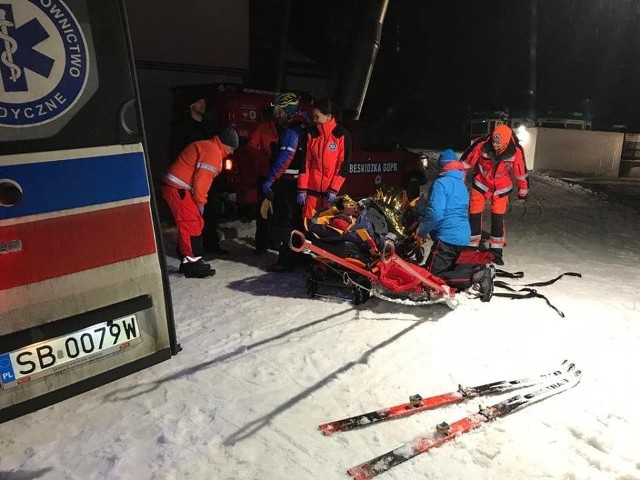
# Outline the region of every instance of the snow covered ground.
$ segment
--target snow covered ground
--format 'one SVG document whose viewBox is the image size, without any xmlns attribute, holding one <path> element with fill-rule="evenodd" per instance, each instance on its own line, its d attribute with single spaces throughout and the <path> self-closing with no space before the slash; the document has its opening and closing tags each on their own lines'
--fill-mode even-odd
<svg viewBox="0 0 640 480">
<path fill-rule="evenodd" d="M 572 390 L 487 425 L 382 474 L 379 479 L 610 479 L 623 480 L 640 479 L 640 421 L 638 369 L 640 364 L 640 224 L 637 211 L 549 177 L 534 176 L 526 213 L 515 205 L 509 215 L 505 270 L 527 272 L 523 283 L 546 280 L 570 270 L 582 273 L 582 278 L 565 277 L 553 285 L 539 288 L 566 315 L 563 319 L 539 299 L 517 300 L 494 298 L 488 303 L 467 299 L 453 312 L 443 305 L 410 308 L 374 299 L 357 308 L 346 302 L 305 298 L 303 271 L 276 275 L 263 269 L 275 256 L 255 257 L 250 246 L 253 225 L 238 223 L 239 237 L 225 242 L 234 251 L 227 260 L 214 260 L 217 276 L 202 281 L 171 275 L 178 334 L 183 351 L 172 360 L 35 413 L 0 425 L 0 479 L 213 479 L 217 480 L 346 479 L 346 469 L 410 440 L 445 420 L 450 422 L 510 395 L 476 400 L 325 438 L 317 428 L 319 423 L 407 401 L 410 394 L 431 395 L 456 390 L 458 383 L 473 385 L 500 379 L 524 376 L 555 368 L 564 358 L 572 359 L 583 372 L 582 382 Z M 177 260 L 169 259 L 172 271 L 177 271 Z"/>
</svg>

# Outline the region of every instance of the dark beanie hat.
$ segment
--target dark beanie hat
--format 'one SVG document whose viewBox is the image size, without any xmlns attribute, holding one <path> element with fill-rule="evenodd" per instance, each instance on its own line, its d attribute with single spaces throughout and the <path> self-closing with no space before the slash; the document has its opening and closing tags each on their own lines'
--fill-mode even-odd
<svg viewBox="0 0 640 480">
<path fill-rule="evenodd" d="M 189 107 L 196 102 L 201 99 L 204 99 L 206 102 L 206 96 L 204 92 L 198 91 L 196 92 L 185 92 L 184 97 L 185 102 L 187 106 L 188 107 Z"/>
<path fill-rule="evenodd" d="M 221 142 L 225 145 L 235 148 L 239 147 L 239 138 L 237 132 L 231 127 L 227 127 L 218 135 Z"/>
</svg>

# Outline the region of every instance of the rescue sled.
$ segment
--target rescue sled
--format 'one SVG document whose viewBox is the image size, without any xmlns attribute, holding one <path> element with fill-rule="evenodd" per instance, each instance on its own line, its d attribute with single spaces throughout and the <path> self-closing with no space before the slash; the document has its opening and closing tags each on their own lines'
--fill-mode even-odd
<svg viewBox="0 0 640 480">
<path fill-rule="evenodd" d="M 443 302 L 453 309 L 457 304 L 455 293 L 473 286 L 483 287 L 474 293 L 483 301 L 488 301 L 492 294 L 493 277 L 494 271 L 487 267 L 493 258 L 490 254 L 474 251 L 462 252 L 454 266 L 439 276 L 420 265 L 424 259 L 424 250 L 414 235 L 418 222 L 415 206 L 417 199 L 408 202 L 405 192 L 391 187 L 379 188 L 374 197 L 354 201 L 347 195 L 342 196 L 329 208 L 316 214 L 313 218 L 305 220 L 306 233 L 294 230 L 290 237 L 289 246 L 295 252 L 310 254 L 314 259 L 306 285 L 308 296 L 336 296 L 323 294 L 327 288 L 339 291 L 344 299 L 345 290 L 356 305 L 364 302 L 372 295 L 388 301 L 411 305 L 423 305 Z M 476 277 L 492 271 L 488 286 Z"/>
<path fill-rule="evenodd" d="M 308 294 L 312 297 L 316 295 L 320 285 L 341 284 L 352 289 L 355 305 L 365 302 L 372 295 L 388 301 L 412 305 L 422 305 L 445 302 L 451 309 L 458 305 L 455 296 L 456 290 L 448 285 L 441 279 L 420 266 L 410 263 L 396 254 L 394 242 L 386 241 L 378 258 L 359 255 L 345 256 L 339 254 L 336 250 L 357 252 L 358 247 L 352 248 L 349 242 L 333 244 L 318 240 L 310 241 L 302 231 L 294 230 L 291 234 L 289 245 L 294 252 L 309 254 L 318 261 L 314 264 L 306 286 Z"/>
<path fill-rule="evenodd" d="M 582 277 L 580 273 L 566 272 L 550 280 L 512 286 L 496 277 L 522 279 L 524 272 L 509 272 L 495 268 L 493 254 L 473 248 L 462 250 L 450 268 L 435 275 L 421 265 L 424 259 L 424 248 L 418 242 L 415 233 L 419 218 L 415 209 L 417 199 L 408 201 L 404 192 L 389 187 L 379 189 L 374 197 L 354 201 L 347 195 L 342 196 L 328 209 L 305 221 L 306 234 L 295 229 L 290 235 L 289 246 L 295 252 L 308 254 L 314 259 L 306 285 L 308 296 L 329 296 L 321 293 L 321 288 L 335 288 L 343 292 L 347 291 L 356 305 L 363 303 L 373 295 L 387 301 L 409 305 L 424 305 L 442 302 L 454 309 L 457 305 L 456 294 L 463 291 L 483 302 L 488 302 L 494 296 L 516 299 L 541 298 L 563 318 L 564 314 L 535 288 L 553 284 L 564 276 Z M 494 293 L 494 286 L 508 291 Z"/>
</svg>

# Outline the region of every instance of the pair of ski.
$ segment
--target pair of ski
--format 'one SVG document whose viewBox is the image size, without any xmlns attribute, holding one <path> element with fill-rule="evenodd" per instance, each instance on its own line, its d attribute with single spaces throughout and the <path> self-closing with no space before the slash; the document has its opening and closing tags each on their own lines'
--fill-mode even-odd
<svg viewBox="0 0 640 480">
<path fill-rule="evenodd" d="M 395 449 L 349 469 L 348 473 L 357 480 L 367 480 L 415 456 L 437 447 L 459 435 L 497 418 L 502 417 L 569 389 L 580 381 L 581 371 L 575 369 L 575 365 L 565 360 L 558 370 L 533 377 L 511 380 L 499 381 L 473 387 L 460 386 L 457 391 L 426 398 L 415 395 L 409 398 L 411 402 L 323 424 L 319 427 L 325 435 L 347 431 L 384 421 L 408 416 L 420 412 L 458 403 L 481 396 L 498 394 L 520 389 L 535 387 L 540 388 L 516 396 L 487 407 L 480 407 L 479 412 L 459 420 L 451 424 L 444 422 L 436 426 L 436 432 L 420 437 Z"/>
</svg>

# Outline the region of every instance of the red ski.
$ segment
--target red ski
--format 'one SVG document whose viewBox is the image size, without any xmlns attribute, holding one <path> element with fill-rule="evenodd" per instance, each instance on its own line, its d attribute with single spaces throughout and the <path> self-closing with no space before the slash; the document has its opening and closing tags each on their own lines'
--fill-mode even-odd
<svg viewBox="0 0 640 480">
<path fill-rule="evenodd" d="M 444 422 L 438 425 L 434 433 L 420 437 L 393 450 L 352 468 L 347 471 L 355 480 L 368 480 L 420 454 L 437 447 L 459 435 L 467 432 L 497 418 L 502 417 L 571 388 L 580 381 L 581 373 L 579 370 L 570 372 L 553 383 L 548 384 L 536 391 L 527 394 L 515 396 L 489 407 L 481 408 L 479 412 L 450 424 Z"/>
<path fill-rule="evenodd" d="M 460 384 L 457 391 L 430 397 L 424 399 L 419 395 L 412 395 L 409 402 L 394 406 L 318 425 L 325 435 L 352 430 L 388 420 L 400 418 L 424 411 L 433 409 L 475 398 L 482 395 L 492 395 L 540 384 L 550 377 L 560 377 L 574 368 L 574 364 L 565 360 L 558 370 L 536 376 L 514 380 L 504 380 L 471 387 L 464 387 Z"/>
</svg>

